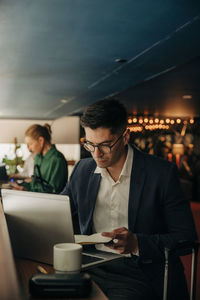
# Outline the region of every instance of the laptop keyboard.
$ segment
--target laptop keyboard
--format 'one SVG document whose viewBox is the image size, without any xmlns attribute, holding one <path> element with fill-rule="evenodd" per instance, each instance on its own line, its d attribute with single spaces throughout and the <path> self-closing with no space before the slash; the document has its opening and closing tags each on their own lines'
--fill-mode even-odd
<svg viewBox="0 0 200 300">
<path fill-rule="evenodd" d="M 82 254 L 82 264 L 85 265 L 86 264 L 95 262 L 100 261 L 103 259 L 101 258 L 95 257 L 84 254 Z"/>
</svg>

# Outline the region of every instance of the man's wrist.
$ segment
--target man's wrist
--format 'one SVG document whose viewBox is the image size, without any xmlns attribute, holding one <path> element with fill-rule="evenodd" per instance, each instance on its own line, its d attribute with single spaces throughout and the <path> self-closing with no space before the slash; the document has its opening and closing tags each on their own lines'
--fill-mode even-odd
<svg viewBox="0 0 200 300">
<path fill-rule="evenodd" d="M 139 251 L 138 242 L 137 235 L 135 234 L 133 234 L 133 239 L 134 243 L 132 252 L 130 253 L 133 255 L 139 256 Z"/>
</svg>

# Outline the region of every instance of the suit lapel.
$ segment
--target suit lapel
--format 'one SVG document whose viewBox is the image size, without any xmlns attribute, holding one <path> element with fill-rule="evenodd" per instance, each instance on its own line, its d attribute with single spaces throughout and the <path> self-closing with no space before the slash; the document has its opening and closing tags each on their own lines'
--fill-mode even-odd
<svg viewBox="0 0 200 300">
<path fill-rule="evenodd" d="M 87 226 L 88 230 L 92 233 L 92 227 L 93 221 L 92 223 L 93 218 L 93 214 L 96 202 L 98 192 L 101 179 L 101 176 L 102 175 L 93 173 L 91 177 L 90 178 L 89 182 L 88 191 L 90 191 L 90 193 L 91 194 L 87 195 L 88 202 L 87 209 L 88 207 L 87 221 L 88 219 Z"/>
<path fill-rule="evenodd" d="M 145 178 L 145 170 L 144 157 L 142 153 L 135 148 L 133 148 L 134 152 L 133 164 L 132 168 L 130 184 L 129 199 L 128 220 L 129 229 L 134 232 L 135 221 L 136 223 L 137 212 L 139 207 L 140 201 L 140 197 L 143 189 Z"/>
</svg>

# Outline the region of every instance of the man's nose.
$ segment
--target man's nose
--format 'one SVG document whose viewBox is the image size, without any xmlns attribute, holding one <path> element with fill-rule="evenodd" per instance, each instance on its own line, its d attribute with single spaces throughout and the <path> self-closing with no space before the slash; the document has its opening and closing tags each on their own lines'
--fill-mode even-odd
<svg viewBox="0 0 200 300">
<path fill-rule="evenodd" d="M 95 147 L 94 155 L 96 158 L 104 156 L 103 155 L 103 154 L 99 149 L 98 147 Z"/>
</svg>

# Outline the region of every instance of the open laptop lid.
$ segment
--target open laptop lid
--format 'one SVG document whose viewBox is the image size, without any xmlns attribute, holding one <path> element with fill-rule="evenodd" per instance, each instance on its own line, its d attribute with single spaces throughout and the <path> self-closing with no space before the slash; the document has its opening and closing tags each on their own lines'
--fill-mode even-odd
<svg viewBox="0 0 200 300">
<path fill-rule="evenodd" d="M 20 191 L 2 189 L 2 196 L 3 208 L 5 213 L 11 242 L 14 254 L 17 257 L 27 258 L 47 263 L 52 263 L 53 255 L 53 245 L 57 243 L 70 242 L 74 242 L 73 228 L 71 215 L 70 204 L 68 196 L 51 194 L 40 193 Z"/>
<path fill-rule="evenodd" d="M 0 164 L 0 182 L 4 182 L 8 181 L 9 177 L 7 174 L 6 168 L 5 164 Z"/>
<path fill-rule="evenodd" d="M 70 242 L 74 242 L 74 236 L 71 213 L 69 197 L 65 195 L 59 195 L 33 192 L 29 192 L 12 190 L 2 189 L 2 200 L 12 246 L 15 257 L 27 258 L 45 263 L 52 264 L 53 262 L 53 245 L 59 243 Z M 121 255 L 107 252 L 100 251 L 95 249 L 91 249 L 83 252 L 83 257 L 82 270 L 86 270 L 90 268 L 109 261 L 118 259 L 122 257 Z"/>
</svg>

